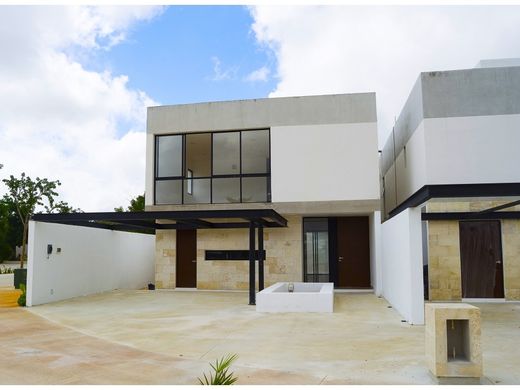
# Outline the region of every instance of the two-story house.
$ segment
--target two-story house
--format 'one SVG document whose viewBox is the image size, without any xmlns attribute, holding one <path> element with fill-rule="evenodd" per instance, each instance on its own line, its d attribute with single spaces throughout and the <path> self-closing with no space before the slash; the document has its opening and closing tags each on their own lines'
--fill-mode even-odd
<svg viewBox="0 0 520 390">
<path fill-rule="evenodd" d="M 380 222 L 379 218 L 380 200 L 376 102 L 374 93 L 277 98 L 149 107 L 147 120 L 146 211 L 273 209 L 287 220 L 287 227 L 279 229 L 265 229 L 265 285 L 281 281 L 334 282 L 336 288 L 370 289 L 375 285 L 378 262 L 376 237 Z M 246 252 L 249 246 L 247 229 L 162 229 L 156 233 L 156 288 L 190 288 L 223 290 L 248 288 L 248 268 Z"/>
</svg>

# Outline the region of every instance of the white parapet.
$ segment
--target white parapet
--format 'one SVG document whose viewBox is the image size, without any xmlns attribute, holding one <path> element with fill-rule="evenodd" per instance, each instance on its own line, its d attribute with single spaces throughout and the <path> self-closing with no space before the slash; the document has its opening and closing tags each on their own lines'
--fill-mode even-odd
<svg viewBox="0 0 520 390">
<path fill-rule="evenodd" d="M 256 312 L 271 312 L 275 313 L 284 312 L 333 312 L 334 292 L 333 283 L 307 283 L 297 282 L 293 283 L 287 282 L 279 282 L 259 292 L 256 296 Z M 293 291 L 289 292 L 289 286 L 293 287 Z"/>
</svg>

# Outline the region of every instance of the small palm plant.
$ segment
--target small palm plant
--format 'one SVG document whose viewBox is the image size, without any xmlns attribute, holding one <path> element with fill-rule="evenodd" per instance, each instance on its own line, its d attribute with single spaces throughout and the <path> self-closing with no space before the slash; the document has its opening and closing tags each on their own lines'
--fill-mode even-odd
<svg viewBox="0 0 520 390">
<path fill-rule="evenodd" d="M 210 364 L 211 368 L 214 370 L 214 374 L 210 373 L 208 378 L 204 372 L 203 375 L 203 380 L 200 378 L 198 378 L 200 385 L 231 385 L 236 382 L 238 378 L 234 374 L 233 372 L 228 373 L 228 370 L 233 362 L 239 357 L 235 354 L 232 355 L 228 355 L 216 360 L 215 364 Z"/>
</svg>

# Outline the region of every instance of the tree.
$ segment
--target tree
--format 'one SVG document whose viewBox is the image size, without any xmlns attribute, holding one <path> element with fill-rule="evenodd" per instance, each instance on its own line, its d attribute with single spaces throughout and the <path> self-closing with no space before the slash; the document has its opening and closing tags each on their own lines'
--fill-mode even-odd
<svg viewBox="0 0 520 390">
<path fill-rule="evenodd" d="M 130 201 L 130 206 L 128 207 L 126 211 L 128 212 L 143 211 L 145 210 L 145 194 L 141 195 L 139 195 Z M 120 207 L 114 208 L 114 211 L 119 212 L 123 212 L 125 211 L 121 205 Z"/>
<path fill-rule="evenodd" d="M 22 253 L 20 259 L 20 264 L 22 269 L 27 255 L 27 244 L 29 220 L 39 206 L 43 207 L 45 211 L 50 212 L 67 210 L 74 211 L 67 203 L 63 202 L 56 203 L 55 199 L 58 195 L 56 188 L 62 184 L 57 180 L 52 182 L 45 178 L 41 179 L 38 177 L 34 180 L 22 173 L 20 178 L 16 178 L 12 175 L 7 179 L 2 179 L 7 188 L 8 192 L 4 195 L 3 202 L 16 210 L 16 214 L 23 226 L 22 237 Z"/>
</svg>

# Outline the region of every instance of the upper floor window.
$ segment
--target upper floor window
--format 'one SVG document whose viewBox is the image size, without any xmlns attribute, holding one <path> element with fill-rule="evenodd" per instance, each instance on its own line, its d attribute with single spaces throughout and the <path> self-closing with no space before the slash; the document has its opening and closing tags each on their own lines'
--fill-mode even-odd
<svg viewBox="0 0 520 390">
<path fill-rule="evenodd" d="M 235 203 L 246 202 L 270 202 L 270 134 L 268 129 L 252 130 L 166 135 L 156 136 L 155 147 L 155 204 Z"/>
</svg>

